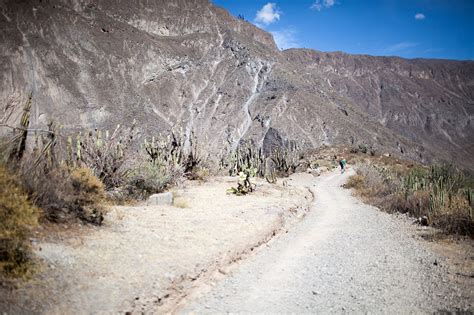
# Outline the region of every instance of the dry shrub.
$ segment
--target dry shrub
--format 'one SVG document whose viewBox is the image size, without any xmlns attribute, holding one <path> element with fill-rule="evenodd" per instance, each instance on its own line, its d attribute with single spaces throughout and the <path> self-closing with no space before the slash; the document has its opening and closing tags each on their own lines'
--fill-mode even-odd
<svg viewBox="0 0 474 315">
<path fill-rule="evenodd" d="M 358 166 L 357 177 L 350 178 L 346 187 L 353 188 L 370 203 L 390 212 L 396 211 L 409 214 L 416 217 L 426 216 L 430 224 L 446 231 L 446 232 L 474 236 L 474 222 L 472 198 L 472 175 L 463 173 L 450 165 L 433 166 L 429 167 L 413 166 L 408 167 L 398 164 L 381 166 L 367 163 Z"/>
<path fill-rule="evenodd" d="M 0 165 L 0 267 L 0 271 L 15 276 L 22 276 L 27 271 L 30 259 L 30 247 L 28 237 L 30 230 L 37 225 L 38 221 L 39 213 L 38 209 L 32 205 L 27 194 L 23 191 L 14 175 L 13 175 L 4 167 Z"/>
<path fill-rule="evenodd" d="M 383 179 L 380 173 L 377 168 L 376 168 L 371 164 L 366 163 L 361 165 L 357 168 L 357 174 L 364 178 L 366 188 L 373 189 L 375 190 L 383 184 Z"/>
<path fill-rule="evenodd" d="M 286 177 L 290 175 L 295 172 L 300 163 L 299 164 L 299 159 L 300 153 L 298 152 L 296 147 L 277 147 L 273 149 L 273 150 L 270 156 L 274 162 L 275 166 L 275 170 L 277 174 L 281 177 Z"/>
<path fill-rule="evenodd" d="M 155 164 L 149 161 L 140 159 L 134 163 L 136 163 L 128 178 L 128 183 L 125 187 L 122 197 L 124 199 L 129 198 L 142 199 L 146 198 L 151 194 L 163 192 L 167 188 L 180 182 L 184 175 L 184 170 L 183 166 L 169 162 L 161 164 Z"/>
<path fill-rule="evenodd" d="M 408 213 L 413 216 L 418 217 L 423 216 L 429 213 L 430 201 L 430 193 L 427 191 L 416 191 L 411 194 L 405 197 L 402 193 L 398 193 L 387 197 L 387 206 L 388 210 L 396 211 L 402 213 Z"/>
<path fill-rule="evenodd" d="M 359 190 L 360 190 L 364 187 L 365 183 L 365 179 L 363 176 L 359 175 L 356 174 L 356 175 L 351 176 L 348 180 L 346 184 L 344 184 L 344 187 L 347 188 L 353 188 Z"/>
<path fill-rule="evenodd" d="M 364 163 L 357 167 L 357 174 L 362 176 L 364 179 L 364 185 L 360 189 L 362 194 L 368 196 L 373 196 L 382 197 L 387 196 L 397 191 L 401 185 L 401 181 L 389 168 L 385 167 L 380 167 L 376 165 L 368 163 Z"/>
<path fill-rule="evenodd" d="M 184 209 L 185 208 L 189 208 L 189 204 L 188 203 L 184 198 L 180 197 L 177 197 L 173 199 L 173 206 L 175 207 Z"/>
<path fill-rule="evenodd" d="M 56 222 L 64 222 L 78 218 L 86 222 L 101 225 L 105 211 L 104 204 L 105 196 L 104 185 L 98 178 L 93 175 L 92 170 L 85 168 L 69 168 L 65 166 L 59 166 L 52 169 L 40 167 L 33 169 L 24 169 L 20 172 L 23 185 L 30 196 L 33 196 L 35 204 L 43 210 L 46 218 L 51 221 Z"/>
<path fill-rule="evenodd" d="M 444 212 L 438 214 L 435 219 L 434 225 L 442 228 L 450 233 L 456 233 L 465 235 L 469 235 L 474 238 L 474 219 L 472 215 L 473 210 L 470 206 L 468 201 L 462 195 L 457 195 L 452 197 L 451 201 L 449 203 L 446 207 Z"/>
<path fill-rule="evenodd" d="M 129 128 L 125 128 L 119 125 L 116 128 L 112 133 L 105 131 L 98 130 L 90 131 L 84 136 L 78 135 L 75 146 L 72 145 L 72 138 L 69 142 L 70 153 L 69 164 L 73 165 L 74 160 L 77 160 L 79 165 L 83 165 L 91 169 L 95 175 L 102 181 L 107 189 L 112 189 L 123 185 L 129 170 L 125 166 L 131 155 L 131 151 L 133 147 L 133 141 L 135 138 L 135 123 Z"/>
<path fill-rule="evenodd" d="M 270 173 L 274 175 L 270 176 L 275 178 L 268 181 L 272 183 L 276 182 L 276 176 L 282 177 L 286 177 L 295 172 L 300 165 L 300 157 L 302 153 L 299 150 L 294 144 L 288 143 L 283 146 L 276 146 L 270 149 L 265 154 L 262 148 L 258 149 L 256 145 L 252 142 L 241 142 L 235 151 L 230 154 L 227 162 L 221 160 L 221 167 L 229 169 L 229 176 L 235 176 L 242 172 L 247 173 L 252 177 L 263 177 L 268 178 Z M 271 170 L 268 169 L 268 160 L 271 159 Z"/>
<path fill-rule="evenodd" d="M 102 205 L 105 199 L 105 193 L 104 184 L 96 177 L 90 169 L 82 167 L 73 169 L 70 173 L 70 180 L 72 191 L 71 189 L 72 194 L 69 195 L 71 208 L 74 209 L 81 214 L 81 219 L 97 224 L 101 224 L 103 220 L 103 216 L 105 213 L 105 207 Z"/>
<path fill-rule="evenodd" d="M 187 174 L 187 178 L 191 180 L 195 180 L 204 181 L 210 176 L 210 172 L 208 168 L 199 166 L 196 166 L 192 171 Z"/>
</svg>

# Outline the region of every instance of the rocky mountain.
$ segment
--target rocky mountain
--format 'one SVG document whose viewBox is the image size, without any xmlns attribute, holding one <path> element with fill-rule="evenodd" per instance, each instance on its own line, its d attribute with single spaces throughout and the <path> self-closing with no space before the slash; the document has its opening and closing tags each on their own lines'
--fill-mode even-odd
<svg viewBox="0 0 474 315">
<path fill-rule="evenodd" d="M 205 0 L 139 0 L 132 2 L 123 0 L 0 0 L 0 124 L 16 124 L 28 94 L 33 93 L 32 126 L 42 126 L 53 120 L 62 124 L 64 130 L 77 130 L 83 128 L 113 128 L 116 124 L 129 125 L 136 120 L 143 136 L 173 131 L 182 133 L 188 140 L 194 137 L 207 151 L 210 158 L 215 159 L 236 148 L 242 140 L 252 140 L 255 145 L 264 146 L 269 143 L 290 141 L 302 148 L 314 148 L 324 145 L 372 145 L 376 150 L 423 161 L 435 159 L 454 161 L 464 167 L 473 168 L 474 61 L 410 60 L 392 57 L 378 57 L 321 52 L 305 49 L 278 50 L 270 34 L 245 21 L 233 17 L 226 11 Z"/>
</svg>

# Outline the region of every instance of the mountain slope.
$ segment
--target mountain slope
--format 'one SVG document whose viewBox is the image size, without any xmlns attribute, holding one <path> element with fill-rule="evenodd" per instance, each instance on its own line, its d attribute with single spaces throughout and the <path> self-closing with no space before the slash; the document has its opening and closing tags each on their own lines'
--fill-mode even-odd
<svg viewBox="0 0 474 315">
<path fill-rule="evenodd" d="M 138 1 L 135 6 L 124 0 L 77 1 L 73 0 L 1 1 L 0 85 L 1 123 L 13 124 L 18 120 L 23 102 L 31 90 L 34 96 L 32 125 L 45 125 L 51 120 L 61 122 L 65 131 L 83 128 L 111 128 L 117 124 L 126 125 L 137 119 L 143 136 L 174 130 L 189 138 L 194 135 L 207 150 L 210 158 L 215 159 L 238 146 L 241 140 L 252 139 L 258 146 L 276 138 L 290 140 L 303 149 L 337 144 L 354 145 L 365 142 L 378 150 L 426 161 L 434 158 L 452 160 L 465 167 L 472 167 L 473 146 L 474 62 L 423 60 L 348 55 L 341 53 L 324 53 L 304 49 L 278 50 L 271 35 L 244 21 L 233 18 L 225 11 L 204 0 Z"/>
</svg>

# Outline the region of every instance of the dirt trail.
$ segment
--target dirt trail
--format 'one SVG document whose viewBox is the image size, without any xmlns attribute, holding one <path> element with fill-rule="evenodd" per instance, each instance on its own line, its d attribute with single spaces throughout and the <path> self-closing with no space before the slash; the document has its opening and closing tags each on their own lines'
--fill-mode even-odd
<svg viewBox="0 0 474 315">
<path fill-rule="evenodd" d="M 179 306 L 182 313 L 306 313 L 310 312 L 337 313 L 415 313 L 445 310 L 473 310 L 474 296 L 474 279 L 467 279 L 467 286 L 459 286 L 450 273 L 445 259 L 428 248 L 427 243 L 414 236 L 415 228 L 406 217 L 390 215 L 362 203 L 351 196 L 351 192 L 340 187 L 350 174 L 341 175 L 333 172 L 314 180 L 316 199 L 312 210 L 305 219 L 287 233 L 276 239 L 253 256 L 243 262 L 227 277 L 205 292 L 197 293 Z"/>
</svg>

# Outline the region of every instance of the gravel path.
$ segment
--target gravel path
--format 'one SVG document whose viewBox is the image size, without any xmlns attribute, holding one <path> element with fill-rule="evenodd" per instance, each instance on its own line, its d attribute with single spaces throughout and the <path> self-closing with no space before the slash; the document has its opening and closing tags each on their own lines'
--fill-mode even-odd
<svg viewBox="0 0 474 315">
<path fill-rule="evenodd" d="M 444 310 L 473 310 L 474 297 L 473 288 L 463 290 L 450 280 L 444 260 L 429 250 L 425 243 L 414 235 L 415 229 L 408 219 L 387 214 L 362 203 L 352 196 L 350 191 L 339 187 L 351 173 L 343 175 L 333 172 L 315 179 L 313 189 L 316 197 L 313 209 L 303 221 L 285 234 L 274 240 L 255 255 L 246 260 L 227 277 L 199 297 L 185 303 L 179 312 L 214 313 L 235 312 L 266 313 L 304 313 L 312 312 L 335 313 L 414 313 Z"/>
</svg>

